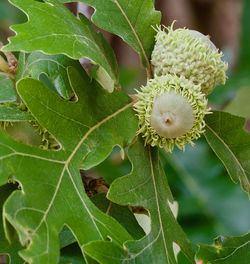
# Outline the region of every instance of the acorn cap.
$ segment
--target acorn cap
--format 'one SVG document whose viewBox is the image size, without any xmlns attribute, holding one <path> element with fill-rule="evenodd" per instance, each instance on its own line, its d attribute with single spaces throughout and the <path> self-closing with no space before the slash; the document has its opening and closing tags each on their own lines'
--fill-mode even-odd
<svg viewBox="0 0 250 264">
<path fill-rule="evenodd" d="M 142 134 L 145 140 L 145 144 L 149 144 L 152 146 L 164 147 L 166 151 L 171 152 L 175 145 L 184 151 L 186 143 L 193 145 L 192 140 L 198 139 L 204 131 L 205 122 L 204 121 L 204 116 L 209 113 L 209 109 L 207 109 L 207 100 L 204 95 L 200 91 L 200 85 L 196 85 L 182 76 L 170 75 L 169 74 L 164 76 L 157 76 L 153 79 L 148 80 L 147 85 L 142 87 L 137 95 L 138 99 L 134 106 L 136 112 L 139 119 L 139 128 L 136 134 Z"/>
<path fill-rule="evenodd" d="M 198 31 L 185 29 L 179 29 L 173 30 L 173 23 L 172 26 L 167 28 L 166 27 L 162 30 L 160 27 L 157 29 L 158 33 L 156 35 L 156 43 L 153 51 L 151 60 L 154 70 L 154 75 L 159 76 L 169 74 L 183 75 L 184 76 L 195 84 L 201 84 L 201 91 L 205 94 L 211 93 L 215 86 L 220 83 L 225 84 L 226 78 L 226 71 L 229 65 L 221 60 L 223 53 L 218 51 L 215 46 L 210 40 L 209 37 L 205 36 Z"/>
</svg>

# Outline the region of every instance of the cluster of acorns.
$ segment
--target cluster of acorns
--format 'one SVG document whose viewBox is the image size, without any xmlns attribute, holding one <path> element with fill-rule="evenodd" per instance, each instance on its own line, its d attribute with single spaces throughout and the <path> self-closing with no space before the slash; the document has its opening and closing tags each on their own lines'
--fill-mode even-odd
<svg viewBox="0 0 250 264">
<path fill-rule="evenodd" d="M 182 29 L 173 30 L 173 24 L 171 27 L 162 29 L 158 27 L 156 37 L 156 43 L 153 51 L 151 60 L 154 73 L 154 78 L 148 80 L 147 85 L 142 87 L 137 96 L 138 100 L 135 104 L 135 109 L 139 118 L 139 128 L 137 134 L 141 133 L 145 140 L 145 144 L 163 147 L 166 151 L 171 152 L 175 145 L 184 151 L 186 143 L 193 144 L 193 140 L 198 139 L 204 131 L 205 122 L 204 117 L 208 112 L 206 95 L 210 94 L 215 86 L 220 83 L 225 84 L 226 76 L 227 64 L 221 60 L 223 55 L 215 46 L 208 37 L 194 30 Z"/>
</svg>

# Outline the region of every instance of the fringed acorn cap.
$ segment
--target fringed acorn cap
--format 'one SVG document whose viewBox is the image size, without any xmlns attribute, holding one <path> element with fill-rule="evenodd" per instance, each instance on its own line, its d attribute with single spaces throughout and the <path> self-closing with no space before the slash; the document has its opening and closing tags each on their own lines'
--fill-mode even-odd
<svg viewBox="0 0 250 264">
<path fill-rule="evenodd" d="M 159 76 L 169 74 L 183 75 L 184 76 L 195 84 L 201 84 L 201 91 L 205 94 L 211 93 L 215 86 L 220 83 L 225 84 L 226 78 L 226 71 L 228 67 L 227 63 L 226 63 L 221 60 L 223 53 L 218 51 L 215 46 L 210 40 L 210 39 L 197 31 L 185 29 L 179 29 L 173 30 L 173 23 L 172 26 L 167 28 L 166 27 L 162 30 L 160 27 L 157 29 L 158 33 L 156 35 L 156 43 L 152 55 L 151 61 L 154 68 L 154 75 Z"/>
<path fill-rule="evenodd" d="M 134 106 L 139 118 L 139 128 L 137 133 L 142 135 L 145 139 L 145 144 L 149 144 L 152 146 L 159 146 L 165 148 L 166 151 L 171 152 L 175 145 L 184 151 L 186 143 L 193 144 L 192 140 L 198 139 L 204 131 L 205 122 L 204 121 L 204 115 L 209 113 L 207 106 L 207 100 L 204 95 L 200 91 L 200 85 L 195 85 L 184 77 L 182 76 L 179 77 L 175 75 L 165 75 L 148 80 L 147 85 L 142 87 L 137 95 L 138 99 Z"/>
</svg>

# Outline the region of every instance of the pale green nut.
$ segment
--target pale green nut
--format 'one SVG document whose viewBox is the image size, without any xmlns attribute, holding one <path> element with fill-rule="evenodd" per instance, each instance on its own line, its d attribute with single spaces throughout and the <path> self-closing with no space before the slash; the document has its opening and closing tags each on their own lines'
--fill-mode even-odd
<svg viewBox="0 0 250 264">
<path fill-rule="evenodd" d="M 137 96 L 138 100 L 134 106 L 136 112 L 139 119 L 139 128 L 136 134 L 142 134 L 142 136 L 145 140 L 145 144 L 162 147 L 168 152 L 172 151 L 175 145 L 184 151 L 186 143 L 193 145 L 192 141 L 199 138 L 204 131 L 205 123 L 204 116 L 209 113 L 209 109 L 207 109 L 207 100 L 204 95 L 200 90 L 200 85 L 195 85 L 192 81 L 188 80 L 183 76 L 171 75 L 168 74 L 163 76 L 157 76 L 153 79 L 148 80 L 147 85 L 142 87 Z"/>
<path fill-rule="evenodd" d="M 223 62 L 222 59 L 223 53 L 218 51 L 214 44 L 210 41 L 209 37 L 205 36 L 197 31 L 185 29 L 179 29 L 173 30 L 173 23 L 172 26 L 164 29 L 158 28 L 158 31 L 156 35 L 156 43 L 153 51 L 151 60 L 153 67 L 155 76 L 159 76 L 169 74 L 183 75 L 184 76 L 195 84 L 201 84 L 201 91 L 206 95 L 212 92 L 215 86 L 221 83 L 225 85 L 226 77 L 226 71 L 228 67 L 227 63 Z"/>
</svg>

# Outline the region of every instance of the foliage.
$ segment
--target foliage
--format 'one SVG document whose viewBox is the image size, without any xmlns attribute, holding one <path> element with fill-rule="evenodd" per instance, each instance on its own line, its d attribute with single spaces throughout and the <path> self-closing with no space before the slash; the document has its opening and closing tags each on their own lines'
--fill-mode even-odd
<svg viewBox="0 0 250 264">
<path fill-rule="evenodd" d="M 93 242 L 85 246 L 85 252 L 102 263 L 110 263 L 116 259 L 116 263 L 123 263 L 125 260 L 129 263 L 141 262 L 148 263 L 176 263 L 173 247 L 174 242 L 181 248 L 188 258 L 192 261 L 194 257 L 194 249 L 176 221 L 170 207 L 173 202 L 173 198 L 161 165 L 157 148 L 151 149 L 150 147 L 144 148 L 142 139 L 138 139 L 130 148 L 129 153 L 129 157 L 133 165 L 133 169 L 130 174 L 114 181 L 107 196 L 110 200 L 120 204 L 142 206 L 147 209 L 151 217 L 151 230 L 149 235 L 139 241 L 129 241 L 124 246 L 125 250 L 119 249 L 116 245 L 109 242 Z M 103 259 L 103 252 L 106 252 L 106 260 Z M 98 248 L 101 250 L 96 250 Z"/>
<path fill-rule="evenodd" d="M 242 128 L 245 122 L 245 119 L 221 112 L 213 112 L 213 115 L 207 116 L 206 120 L 206 124 L 207 128 L 205 136 L 208 142 L 219 158 L 220 158 L 227 169 L 230 176 L 235 183 L 240 182 L 243 189 L 250 195 L 250 162 L 249 158 L 250 154 L 250 135 L 245 131 Z"/>
<path fill-rule="evenodd" d="M 250 233 L 239 237 L 235 237 L 221 236 L 215 239 L 213 246 L 201 245 L 197 254 L 197 258 L 203 262 L 204 264 L 208 263 L 212 264 L 216 263 L 221 264 L 230 264 L 236 263 L 247 264 L 249 260 L 250 254 L 250 249 L 249 251 L 250 243 Z"/>
<path fill-rule="evenodd" d="M 17 235 L 14 233 L 13 232 L 14 235 L 12 236 L 11 243 L 10 243 L 6 240 L 3 227 L 4 227 L 3 224 L 2 217 L 0 220 L 0 253 L 4 253 L 9 255 L 10 257 L 11 255 L 11 263 L 23 263 L 23 260 L 18 256 L 18 252 L 21 248 L 20 244 L 19 244 Z M 1 195 L 0 199 L 1 209 L 1 215 L 2 213 L 3 205 L 5 201 L 11 193 L 15 190 L 15 186 L 11 184 L 5 184 L 7 185 L 3 185 L 0 187 Z"/>
<path fill-rule="evenodd" d="M 13 0 L 12 3 L 24 11 L 29 17 L 29 21 L 21 25 L 15 25 L 12 28 L 17 34 L 10 42 L 3 50 L 9 50 L 13 51 L 20 50 L 27 52 L 38 50 L 41 50 L 49 54 L 61 53 L 65 54 L 74 59 L 79 59 L 84 56 L 103 67 L 112 80 L 117 84 L 117 65 L 113 51 L 104 38 L 101 33 L 96 33 L 93 28 L 90 22 L 83 15 L 79 16 L 81 20 L 76 19 L 70 12 L 57 1 L 52 1 L 40 2 L 32 0 L 26 0 L 22 1 L 18 0 Z"/>
<path fill-rule="evenodd" d="M 193 244 L 197 239 L 188 240 L 190 232 L 182 221 L 184 213 L 193 212 L 196 202 L 200 211 L 208 216 L 213 215 L 219 221 L 226 221 L 231 230 L 232 225 L 227 218 L 225 211 L 218 206 L 232 194 L 240 203 L 248 205 L 247 196 L 232 184 L 222 196 L 219 189 L 213 189 L 211 180 L 224 188 L 226 178 L 219 182 L 215 175 L 228 173 L 234 183 L 239 183 L 246 193 L 250 194 L 249 179 L 249 135 L 243 128 L 246 119 L 221 111 L 215 111 L 206 117 L 205 137 L 192 150 L 188 147 L 186 153 L 175 152 L 167 154 L 157 147 L 145 146 L 143 139 L 136 136 L 138 120 L 133 110 L 134 100 L 120 86 L 125 80 L 119 79 L 117 63 L 114 52 L 100 32 L 96 32 L 89 20 L 81 14 L 77 19 L 62 5 L 69 0 L 9 0 L 27 15 L 27 23 L 11 26 L 17 35 L 11 38 L 2 51 L 18 52 L 18 69 L 14 77 L 6 73 L 0 73 L 0 121 L 4 128 L 9 125 L 15 129 L 26 123 L 33 132 L 54 143 L 45 148 L 25 143 L 20 136 L 25 130 L 18 131 L 19 137 L 7 130 L 0 130 L 0 206 L 1 210 L 0 233 L 0 253 L 8 255 L 10 263 L 60 264 L 67 263 L 83 264 L 146 263 L 194 263 L 201 260 L 205 263 L 244 264 L 249 260 L 249 234 L 235 237 L 223 236 L 216 239 L 213 246 L 201 244 L 197 253 Z M 119 36 L 138 53 L 150 79 L 151 75 L 150 58 L 154 44 L 155 32 L 152 27 L 160 23 L 161 13 L 154 10 L 154 0 L 106 0 L 81 0 L 96 9 L 91 21 L 96 25 Z M 173 179 L 177 174 L 189 191 L 180 196 L 180 218 L 176 219 L 173 207 L 175 203 L 174 198 L 183 187 L 173 185 Z M 98 67 L 96 76 L 89 77 L 78 61 L 81 57 L 85 57 Z M 146 231 L 144 224 L 135 218 L 134 212 L 146 214 L 146 221 L 150 221 L 150 231 Z M 87 179 L 92 174 L 103 177 L 101 183 L 95 178 Z M 213 155 L 208 146 L 213 150 L 221 162 Z M 205 213 L 207 204 L 212 209 Z M 235 113 L 246 113 L 244 109 Z"/>
</svg>

